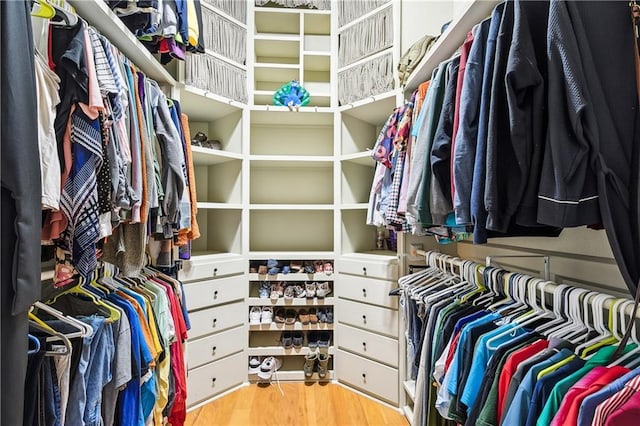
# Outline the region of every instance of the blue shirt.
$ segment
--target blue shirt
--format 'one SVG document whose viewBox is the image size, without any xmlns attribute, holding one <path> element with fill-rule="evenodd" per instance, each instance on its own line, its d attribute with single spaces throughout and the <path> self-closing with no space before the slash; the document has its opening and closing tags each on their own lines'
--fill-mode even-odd
<svg viewBox="0 0 640 426">
<path fill-rule="evenodd" d="M 124 310 L 130 323 L 132 350 L 131 348 L 132 362 L 132 378 L 124 389 L 118 394 L 118 401 L 120 420 L 120 424 L 125 425 L 143 426 L 145 422 L 142 413 L 140 394 L 141 365 L 142 365 L 140 340 L 144 340 L 140 326 L 139 318 L 135 310 L 129 302 L 114 294 L 109 294 L 107 299 L 117 306 Z"/>
<path fill-rule="evenodd" d="M 579 358 L 575 358 L 567 364 L 555 371 L 542 377 L 536 384 L 532 397 L 527 417 L 526 426 L 531 426 L 535 425 L 545 406 L 555 386 L 569 375 L 577 371 L 585 365 L 585 361 Z"/>
<path fill-rule="evenodd" d="M 624 375 L 600 390 L 590 395 L 583 400 L 580 408 L 577 422 L 578 426 L 591 426 L 595 412 L 598 405 L 624 388 L 624 386 L 627 382 L 640 374 L 640 367 Z"/>
<path fill-rule="evenodd" d="M 526 332 L 524 328 L 520 327 L 513 330 L 517 325 L 517 323 L 508 323 L 481 336 L 478 341 L 475 348 L 472 365 L 460 400 L 467 406 L 467 413 L 469 413 L 481 388 L 483 376 L 490 359 L 499 346 Z M 489 343 L 489 341 L 494 338 L 496 338 Z"/>
<path fill-rule="evenodd" d="M 547 359 L 531 367 L 522 380 L 515 395 L 506 410 L 501 423 L 507 425 L 514 424 L 518 424 L 526 417 L 528 409 L 537 379 L 539 372 L 548 367 L 573 354 L 569 349 L 562 349 L 561 351 L 553 355 Z"/>
<path fill-rule="evenodd" d="M 484 203 L 487 141 L 489 111 L 491 96 L 491 90 L 494 71 L 496 44 L 505 3 L 501 3 L 493 10 L 486 46 L 480 108 L 479 112 L 477 144 L 473 173 L 473 180 L 471 196 L 471 212 L 474 225 L 474 243 L 487 243 L 487 238 L 486 226 L 487 214 Z"/>
<path fill-rule="evenodd" d="M 491 313 L 471 322 L 467 324 L 461 329 L 460 336 L 452 362 L 448 372 L 447 370 L 447 375 L 451 374 L 452 378 L 448 383 L 447 390 L 452 395 L 457 395 L 458 381 L 457 377 L 459 376 L 458 372 L 460 368 L 462 353 L 461 349 L 471 330 L 475 327 L 492 321 L 500 318 L 500 314 L 496 313 Z"/>
</svg>

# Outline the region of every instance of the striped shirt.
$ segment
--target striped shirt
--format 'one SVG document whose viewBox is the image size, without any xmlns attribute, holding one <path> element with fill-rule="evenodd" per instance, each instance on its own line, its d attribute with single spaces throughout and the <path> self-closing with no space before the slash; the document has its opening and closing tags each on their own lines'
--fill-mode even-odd
<svg viewBox="0 0 640 426">
<path fill-rule="evenodd" d="M 640 376 L 637 376 L 625 384 L 622 390 L 602 402 L 596 409 L 592 423 L 592 426 L 597 426 L 604 425 L 608 416 L 631 399 L 635 393 L 640 390 Z"/>
</svg>

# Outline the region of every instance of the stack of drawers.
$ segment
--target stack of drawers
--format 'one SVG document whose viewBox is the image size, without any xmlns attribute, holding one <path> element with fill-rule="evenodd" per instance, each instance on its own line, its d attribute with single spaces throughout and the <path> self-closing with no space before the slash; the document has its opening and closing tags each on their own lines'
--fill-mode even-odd
<svg viewBox="0 0 640 426">
<path fill-rule="evenodd" d="M 335 334 L 338 347 L 335 367 L 338 380 L 373 396 L 395 405 L 399 404 L 399 377 L 398 373 L 399 361 L 399 317 L 397 297 L 389 296 L 388 292 L 397 286 L 398 267 L 396 256 L 353 254 L 341 257 L 338 264 L 339 272 L 335 295 L 339 298 L 336 311 L 337 324 Z"/>
<path fill-rule="evenodd" d="M 186 350 L 188 367 L 187 388 L 187 406 L 192 407 L 197 404 L 207 401 L 225 391 L 246 381 L 247 362 L 243 352 L 246 341 L 245 321 L 246 309 L 244 301 L 246 290 L 246 262 L 238 256 L 230 255 L 219 255 L 188 261 L 179 276 L 183 282 L 191 326 Z"/>
</svg>

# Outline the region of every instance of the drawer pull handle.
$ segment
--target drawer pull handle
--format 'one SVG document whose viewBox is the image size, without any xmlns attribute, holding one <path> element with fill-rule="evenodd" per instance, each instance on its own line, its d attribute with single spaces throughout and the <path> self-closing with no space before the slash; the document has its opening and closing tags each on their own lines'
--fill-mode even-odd
<svg viewBox="0 0 640 426">
<path fill-rule="evenodd" d="M 216 378 L 214 378 L 216 377 L 212 378 L 212 384 L 211 382 L 212 387 L 215 386 Z"/>
<path fill-rule="evenodd" d="M 367 274 L 367 270 L 366 267 L 363 267 L 362 270 L 363 270 L 363 274 L 366 275 Z"/>
<path fill-rule="evenodd" d="M 362 344 L 365 351 L 366 349 L 367 345 L 366 347 L 366 342 L 362 342 Z"/>
<path fill-rule="evenodd" d="M 213 294 L 213 298 L 216 299 L 217 299 L 218 295 L 218 290 L 215 290 Z"/>
<path fill-rule="evenodd" d="M 217 349 L 217 346 L 213 346 L 212 348 L 212 352 L 214 355 Z"/>
<path fill-rule="evenodd" d="M 217 275 L 218 269 L 219 268 L 214 268 L 213 270 L 213 274 L 214 276 Z"/>
<path fill-rule="evenodd" d="M 366 290 L 364 287 L 362 290 L 364 298 L 365 297 L 367 296 L 366 291 Z"/>
<path fill-rule="evenodd" d="M 363 382 L 364 381 L 366 381 L 366 373 L 362 373 Z"/>
<path fill-rule="evenodd" d="M 366 315 L 362 315 L 363 322 L 366 322 L 367 320 Z"/>
<path fill-rule="evenodd" d="M 215 318 L 214 317 L 212 327 L 216 327 L 217 323 L 217 319 Z"/>
</svg>

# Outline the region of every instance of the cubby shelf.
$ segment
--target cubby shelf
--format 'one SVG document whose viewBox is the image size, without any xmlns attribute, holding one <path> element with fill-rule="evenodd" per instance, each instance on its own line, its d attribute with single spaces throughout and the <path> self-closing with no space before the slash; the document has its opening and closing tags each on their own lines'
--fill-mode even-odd
<svg viewBox="0 0 640 426">
<path fill-rule="evenodd" d="M 296 348 L 286 349 L 281 346 L 263 346 L 259 347 L 250 347 L 247 351 L 247 355 L 252 356 L 287 356 L 306 355 L 312 352 L 308 347 L 304 346 L 300 348 Z M 335 353 L 334 347 L 330 346 L 328 349 L 328 353 L 332 355 Z"/>
<path fill-rule="evenodd" d="M 212 121 L 223 117 L 235 112 L 241 111 L 245 104 L 213 93 L 206 90 L 201 89 L 188 85 L 184 85 L 181 90 L 181 106 L 184 113 L 188 115 L 190 121 Z"/>
<path fill-rule="evenodd" d="M 273 299 L 267 298 L 249 297 L 247 300 L 247 306 L 292 306 L 290 307 L 299 306 L 329 306 L 335 304 L 335 298 L 331 297 L 307 299 L 308 298 L 297 298 L 287 299 L 283 298 Z"/>
<path fill-rule="evenodd" d="M 413 402 L 415 398 L 416 384 L 415 380 L 409 380 L 403 382 L 403 386 L 405 391 L 407 395 L 410 399 Z"/>
<path fill-rule="evenodd" d="M 325 378 L 320 378 L 317 373 L 314 372 L 312 376 L 309 378 L 305 376 L 304 371 L 300 370 L 298 371 L 279 371 L 274 375 L 277 375 L 277 380 L 284 381 L 295 381 L 314 382 L 331 381 L 335 379 L 335 375 L 333 370 L 329 370 Z M 263 381 L 266 380 L 261 378 L 256 374 L 249 374 L 248 380 L 251 382 L 256 382 Z"/>
<path fill-rule="evenodd" d="M 252 260 L 262 260 L 271 258 L 281 260 L 317 259 L 334 259 L 335 255 L 334 251 L 250 251 L 248 254 L 248 258 Z"/>
<path fill-rule="evenodd" d="M 375 161 L 372 157 L 372 150 L 358 152 L 351 154 L 343 155 L 340 161 L 353 163 L 365 166 L 375 167 Z"/>
<path fill-rule="evenodd" d="M 289 325 L 281 323 L 273 322 L 269 324 L 249 325 L 249 331 L 297 331 L 320 330 L 334 330 L 334 323 L 326 323 L 310 324 L 304 325 L 297 321 L 294 325 Z"/>
<path fill-rule="evenodd" d="M 243 205 L 238 203 L 218 203 L 202 202 L 198 202 L 197 205 L 198 209 L 207 209 L 230 210 L 242 210 Z"/>
<path fill-rule="evenodd" d="M 356 102 L 345 105 L 339 107 L 339 111 L 343 114 L 377 126 L 382 126 L 393 110 L 396 107 L 397 97 L 400 92 L 399 90 L 395 90 L 372 96 Z"/>
<path fill-rule="evenodd" d="M 301 273 L 295 273 L 283 274 L 281 273 L 272 275 L 266 274 L 248 273 L 248 281 L 257 281 L 261 282 L 266 281 L 275 281 L 273 282 L 288 281 L 334 281 L 334 274 L 329 275 L 322 273 L 315 273 L 311 274 Z"/>
<path fill-rule="evenodd" d="M 243 156 L 237 153 L 218 150 L 196 146 L 192 146 L 193 161 L 194 165 L 210 165 L 219 164 L 231 161 L 238 161 L 242 160 Z"/>
<path fill-rule="evenodd" d="M 350 204 L 344 203 L 340 206 L 341 210 L 367 210 L 369 205 L 368 203 L 352 203 Z"/>
<path fill-rule="evenodd" d="M 149 77 L 155 79 L 158 83 L 172 86 L 176 86 L 176 81 L 167 70 L 136 38 L 134 35 L 124 24 L 109 8 L 105 1 L 68 0 L 68 3 L 76 9 L 77 13 L 92 25 L 126 56 Z"/>
</svg>

